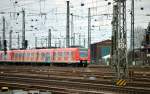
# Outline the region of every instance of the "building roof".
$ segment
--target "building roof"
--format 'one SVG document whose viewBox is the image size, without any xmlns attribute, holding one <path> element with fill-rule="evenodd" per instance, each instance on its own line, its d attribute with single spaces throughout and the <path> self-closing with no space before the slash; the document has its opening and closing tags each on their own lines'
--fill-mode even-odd
<svg viewBox="0 0 150 94">
<path fill-rule="evenodd" d="M 112 41 L 108 39 L 103 41 L 102 41 L 91 44 L 92 45 L 102 45 L 111 44 L 112 42 Z"/>
</svg>

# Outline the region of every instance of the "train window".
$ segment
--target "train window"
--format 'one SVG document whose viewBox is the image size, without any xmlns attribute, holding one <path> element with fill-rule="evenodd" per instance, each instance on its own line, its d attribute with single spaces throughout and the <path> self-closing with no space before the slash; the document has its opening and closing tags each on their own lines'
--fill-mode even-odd
<svg viewBox="0 0 150 94">
<path fill-rule="evenodd" d="M 18 53 L 16 53 L 16 58 L 18 58 Z"/>
<path fill-rule="evenodd" d="M 14 54 L 14 59 L 15 57 L 15 52 Z"/>
<path fill-rule="evenodd" d="M 59 58 L 58 57 L 58 52 L 55 52 L 55 59 Z"/>
<path fill-rule="evenodd" d="M 88 50 L 86 49 L 80 49 L 80 57 L 87 57 L 88 55 Z"/>
<path fill-rule="evenodd" d="M 34 53 L 35 59 L 37 57 L 37 53 Z"/>
<path fill-rule="evenodd" d="M 48 55 L 46 56 L 50 58 L 50 54 L 49 53 L 45 54 Z"/>
<path fill-rule="evenodd" d="M 19 53 L 17 53 L 17 57 L 19 58 Z"/>
<path fill-rule="evenodd" d="M 22 57 L 22 53 L 20 53 L 20 57 Z"/>
<path fill-rule="evenodd" d="M 58 52 L 59 57 L 61 57 L 61 52 Z"/>
<path fill-rule="evenodd" d="M 28 53 L 26 53 L 26 57 L 28 57 Z"/>
<path fill-rule="evenodd" d="M 73 57 L 73 52 L 71 52 L 71 57 L 73 60 L 74 55 Z"/>
<path fill-rule="evenodd" d="M 22 53 L 20 53 L 20 57 L 22 57 Z"/>
<path fill-rule="evenodd" d="M 17 58 L 19 58 L 19 53 L 17 53 Z"/>
<path fill-rule="evenodd" d="M 69 56 L 70 59 L 72 59 L 72 55 L 70 50 L 68 57 Z"/>
<path fill-rule="evenodd" d="M 42 56 L 40 57 L 44 58 L 45 56 L 45 54 L 43 53 L 41 53 Z"/>
<path fill-rule="evenodd" d="M 33 57 L 35 53 L 32 53 L 32 55 Z"/>
<path fill-rule="evenodd" d="M 62 50 L 62 57 L 64 57 L 64 52 Z"/>
<path fill-rule="evenodd" d="M 26 53 L 24 53 L 24 57 L 26 57 Z"/>
<path fill-rule="evenodd" d="M 31 57 L 35 56 L 33 55 L 35 54 L 31 53 Z"/>
<path fill-rule="evenodd" d="M 21 57 L 21 53 L 19 53 L 19 59 Z"/>
<path fill-rule="evenodd" d="M 17 53 L 15 53 L 15 58 L 17 58 Z"/>
<path fill-rule="evenodd" d="M 30 57 L 30 53 L 28 53 L 28 57 Z"/>
<path fill-rule="evenodd" d="M 69 52 L 66 52 L 67 57 L 69 54 Z"/>
</svg>

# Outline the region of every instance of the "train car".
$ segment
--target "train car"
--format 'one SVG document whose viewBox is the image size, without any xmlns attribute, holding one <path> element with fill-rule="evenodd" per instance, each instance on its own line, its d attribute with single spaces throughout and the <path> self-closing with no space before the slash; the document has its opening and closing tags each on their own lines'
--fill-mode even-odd
<svg viewBox="0 0 150 94">
<path fill-rule="evenodd" d="M 38 49 L 22 50 L 13 50 L 7 51 L 7 53 L 5 56 L 4 51 L 0 51 L 0 62 L 7 62 L 21 64 L 29 63 L 32 64 L 30 63 L 39 64 L 69 64 L 81 65 L 87 66 L 90 62 L 90 50 L 83 48 L 59 48 L 55 49 Z"/>
<path fill-rule="evenodd" d="M 11 61 L 14 62 L 23 62 L 24 60 L 24 50 L 13 50 L 11 51 L 12 53 L 11 57 L 12 55 L 12 57 Z"/>
<path fill-rule="evenodd" d="M 12 51 L 7 51 L 7 54 L 4 53 L 4 51 L 0 51 L 0 61 L 3 62 L 11 62 L 12 60 Z"/>
<path fill-rule="evenodd" d="M 59 49 L 55 49 L 54 52 L 54 62 L 57 63 L 73 63 L 77 62 L 76 59 L 76 53 L 77 49 L 75 48 L 61 48 Z"/>
<path fill-rule="evenodd" d="M 55 49 L 54 52 L 54 62 L 57 63 L 61 63 L 76 64 L 81 64 L 82 66 L 82 64 L 86 66 L 89 62 L 90 64 L 90 57 L 89 53 L 90 53 L 88 49 L 82 48 L 62 48 L 58 49 Z"/>
<path fill-rule="evenodd" d="M 53 49 L 38 49 L 40 50 L 36 50 L 37 55 L 36 56 L 36 62 L 37 62 L 41 63 L 39 62 L 43 63 L 42 62 L 46 63 L 50 63 L 54 62 L 53 59 Z"/>
</svg>

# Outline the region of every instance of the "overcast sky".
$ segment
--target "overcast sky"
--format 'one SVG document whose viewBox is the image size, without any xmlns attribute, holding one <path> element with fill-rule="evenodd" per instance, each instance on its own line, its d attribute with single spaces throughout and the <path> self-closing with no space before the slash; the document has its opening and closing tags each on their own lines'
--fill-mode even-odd
<svg viewBox="0 0 150 94">
<path fill-rule="evenodd" d="M 16 42 L 17 34 L 14 32 L 19 32 L 20 37 L 21 39 L 22 20 L 22 16 L 21 12 L 22 8 L 24 8 L 26 13 L 26 39 L 29 40 L 29 45 L 30 47 L 34 47 L 35 37 L 39 38 L 38 39 L 39 46 L 41 46 L 41 43 L 45 43 L 42 45 L 46 45 L 46 41 L 44 41 L 44 37 L 45 39 L 48 35 L 48 28 L 52 29 L 52 40 L 53 46 L 55 42 L 59 42 L 57 38 L 65 38 L 66 28 L 66 0 L 1 0 L 0 3 L 0 12 L 5 12 L 5 14 L 0 14 L 1 17 L 4 16 L 6 17 L 7 25 L 6 30 L 7 28 L 7 38 L 9 37 L 8 34 L 10 29 L 14 30 L 13 37 L 13 47 L 16 47 Z M 76 34 L 76 45 L 78 45 L 79 43 L 79 34 L 81 34 L 81 42 L 85 37 L 86 39 L 86 44 L 87 42 L 87 32 L 88 18 L 87 20 L 88 12 L 88 7 L 93 8 L 91 9 L 92 21 L 92 43 L 100 41 L 107 39 L 110 39 L 111 35 L 111 31 L 112 7 L 112 1 L 114 0 L 70 0 L 70 13 L 72 13 L 76 16 L 73 16 L 74 26 L 74 31 Z M 150 16 L 146 16 L 146 15 L 150 15 L 150 0 L 135 0 L 135 27 L 140 26 L 144 28 L 146 28 L 148 24 L 149 21 L 150 23 Z M 130 10 L 131 0 L 127 0 L 127 20 L 128 34 L 128 38 L 130 38 Z M 65 40 L 61 39 L 61 46 L 65 45 Z M 2 21 L 1 19 L 0 25 L 1 31 L 2 29 Z M 111 2 L 111 5 L 108 5 L 108 2 Z M 84 6 L 80 6 L 83 2 Z M 19 14 L 14 13 L 12 12 L 18 12 Z M 141 10 L 142 7 L 145 10 Z M 104 14 L 109 14 L 107 15 L 102 15 Z M 41 15 L 41 14 L 45 14 L 46 15 Z M 83 45 L 83 41 L 81 44 L 82 45 Z"/>
</svg>

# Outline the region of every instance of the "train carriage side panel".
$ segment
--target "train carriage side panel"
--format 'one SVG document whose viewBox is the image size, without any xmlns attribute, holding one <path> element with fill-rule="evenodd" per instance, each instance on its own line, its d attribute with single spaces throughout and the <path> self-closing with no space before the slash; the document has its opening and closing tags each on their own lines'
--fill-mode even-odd
<svg viewBox="0 0 150 94">
<path fill-rule="evenodd" d="M 47 63 L 51 63 L 52 58 L 53 60 L 52 55 L 52 50 L 48 49 L 41 49 L 37 50 L 37 62 Z"/>
<path fill-rule="evenodd" d="M 77 48 L 70 48 L 69 52 L 68 53 L 68 61 L 71 63 L 76 63 L 77 61 L 76 60 L 76 56 Z"/>
<path fill-rule="evenodd" d="M 9 62 L 11 62 L 12 58 L 12 51 L 7 51 L 7 55 L 6 53 L 7 57 L 6 60 Z"/>
<path fill-rule="evenodd" d="M 14 55 L 12 59 L 14 62 L 19 62 L 19 50 L 15 50 L 13 51 Z"/>
<path fill-rule="evenodd" d="M 51 52 L 50 51 L 52 50 L 48 49 L 44 49 L 44 62 L 47 63 L 51 63 Z"/>
<path fill-rule="evenodd" d="M 76 62 L 79 63 L 80 61 L 80 55 L 78 47 L 75 53 Z"/>
<path fill-rule="evenodd" d="M 33 50 L 32 53 L 32 60 L 33 62 L 37 62 L 37 50 Z"/>
<path fill-rule="evenodd" d="M 74 63 L 78 62 L 75 60 L 77 59 L 77 55 L 76 54 L 78 50 L 76 49 L 78 48 L 74 48 L 72 51 L 72 59 L 73 63 Z"/>
<path fill-rule="evenodd" d="M 0 51 L 0 61 L 3 61 L 3 51 Z"/>
<path fill-rule="evenodd" d="M 37 52 L 37 63 L 40 62 L 41 62 L 41 51 L 39 49 Z"/>
<path fill-rule="evenodd" d="M 88 63 L 92 63 L 90 61 L 91 57 L 90 52 L 91 54 L 91 50 L 89 48 L 88 51 Z"/>
</svg>

